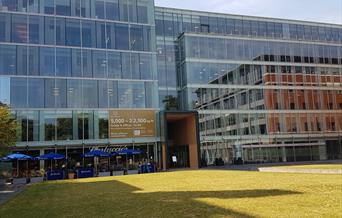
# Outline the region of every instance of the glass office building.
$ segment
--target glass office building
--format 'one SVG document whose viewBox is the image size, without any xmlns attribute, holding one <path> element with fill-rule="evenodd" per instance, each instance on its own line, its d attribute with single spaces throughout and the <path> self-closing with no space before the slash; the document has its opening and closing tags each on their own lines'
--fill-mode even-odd
<svg viewBox="0 0 342 218">
<path fill-rule="evenodd" d="M 168 107 L 162 99 L 176 98 L 179 103 L 178 108 L 182 110 L 196 110 L 199 114 L 199 127 L 201 146 L 201 159 L 208 164 L 213 164 L 216 158 L 222 158 L 225 163 L 243 162 L 248 163 L 342 159 L 342 26 L 338 25 L 278 19 L 242 16 L 163 8 L 156 8 L 155 16 L 156 24 L 158 76 L 161 106 Z"/>
<path fill-rule="evenodd" d="M 222 158 L 228 164 L 240 159 L 246 162 L 321 160 L 342 158 L 342 25 L 220 14 L 155 7 L 152 0 L 0 0 L 0 102 L 9 105 L 19 125 L 16 150 L 27 151 L 34 156 L 52 151 L 65 154 L 71 159 L 82 161 L 79 155 L 93 148 L 116 149 L 122 147 L 136 148 L 144 151 L 146 160 L 151 158 L 157 162 L 167 162 L 168 157 L 167 150 L 172 144 L 164 134 L 163 110 L 181 112 L 194 111 L 198 114 L 198 132 L 200 144 L 199 156 L 203 163 L 212 164 L 216 158 Z M 122 119 L 112 119 L 110 115 L 113 111 L 118 113 L 127 112 L 126 116 L 134 118 L 142 111 L 154 112 L 153 134 L 144 134 L 139 131 L 125 136 L 112 135 L 111 122 L 120 122 Z M 191 148 L 169 149 L 178 154 L 191 164 Z M 169 120 L 178 120 L 173 114 Z"/>
</svg>

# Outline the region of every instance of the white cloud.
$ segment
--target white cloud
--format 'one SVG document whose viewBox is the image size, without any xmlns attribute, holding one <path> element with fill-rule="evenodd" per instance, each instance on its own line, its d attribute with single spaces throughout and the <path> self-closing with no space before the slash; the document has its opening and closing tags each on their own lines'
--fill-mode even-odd
<svg viewBox="0 0 342 218">
<path fill-rule="evenodd" d="M 155 4 L 159 6 L 197 10 L 236 14 L 269 17 L 303 20 L 321 22 L 342 24 L 342 0 L 212 0 L 208 1 L 200 0 L 155 0 Z"/>
</svg>

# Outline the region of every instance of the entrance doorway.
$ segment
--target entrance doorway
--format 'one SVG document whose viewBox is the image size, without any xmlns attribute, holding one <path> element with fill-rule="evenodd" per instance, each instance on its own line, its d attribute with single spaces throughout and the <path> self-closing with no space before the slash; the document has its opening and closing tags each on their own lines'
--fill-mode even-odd
<svg viewBox="0 0 342 218">
<path fill-rule="evenodd" d="M 173 164 L 170 164 L 170 168 L 188 168 L 190 167 L 189 156 L 189 146 L 187 145 L 181 145 L 179 146 L 170 146 L 169 149 L 169 163 L 171 163 Z M 173 160 L 175 159 L 176 161 Z"/>
<path fill-rule="evenodd" d="M 200 144 L 198 129 L 198 113 L 194 111 L 188 111 L 184 112 L 163 112 L 164 130 L 164 141 L 162 146 L 163 160 L 163 169 L 176 168 L 200 168 L 199 160 L 200 150 L 199 148 Z"/>
</svg>

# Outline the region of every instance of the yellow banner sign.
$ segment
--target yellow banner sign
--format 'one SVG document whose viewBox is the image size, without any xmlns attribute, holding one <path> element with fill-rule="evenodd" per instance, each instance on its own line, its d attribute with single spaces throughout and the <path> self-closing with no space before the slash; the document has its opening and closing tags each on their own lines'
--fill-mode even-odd
<svg viewBox="0 0 342 218">
<path fill-rule="evenodd" d="M 109 138 L 121 138 L 144 137 L 155 137 L 155 111 L 135 110 L 127 110 L 123 111 L 117 110 L 113 110 L 109 112 Z"/>
</svg>

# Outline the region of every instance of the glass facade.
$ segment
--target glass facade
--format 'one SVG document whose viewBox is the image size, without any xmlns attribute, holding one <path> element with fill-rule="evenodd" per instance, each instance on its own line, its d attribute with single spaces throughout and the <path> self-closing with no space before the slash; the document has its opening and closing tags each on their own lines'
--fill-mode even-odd
<svg viewBox="0 0 342 218">
<path fill-rule="evenodd" d="M 0 102 L 10 105 L 19 125 L 17 147 L 74 146 L 76 154 L 84 149 L 84 145 L 125 144 L 147 144 L 147 151 L 152 143 L 160 143 L 160 136 L 156 135 L 153 139 L 129 138 L 114 140 L 109 139 L 109 124 L 108 115 L 110 110 L 197 110 L 199 114 L 201 149 L 201 157 L 209 164 L 221 156 L 227 164 L 240 158 L 247 162 L 314 160 L 341 157 L 342 109 L 342 26 L 338 25 L 210 13 L 155 7 L 151 0 L 0 0 Z"/>
<path fill-rule="evenodd" d="M 18 146 L 63 146 L 70 145 L 75 146 L 131 143 L 135 139 L 130 138 L 119 140 L 109 139 L 108 130 L 108 114 L 110 110 L 135 110 L 139 109 L 158 110 L 158 88 L 155 48 L 155 32 L 154 9 L 153 1 L 147 0 L 38 0 L 31 1 L 21 0 L 11 1 L 0 0 L 0 101 L 11 106 L 12 112 L 19 122 L 18 141 Z M 141 139 L 153 143 L 158 139 Z"/>
<path fill-rule="evenodd" d="M 163 8 L 156 8 L 157 61 L 161 108 L 165 104 L 172 86 L 177 88 L 173 94 L 177 99 L 178 107 L 183 110 L 197 110 L 200 115 L 201 158 L 209 164 L 213 164 L 216 158 L 222 158 L 227 163 L 233 163 L 241 158 L 245 162 L 268 162 L 314 160 L 328 158 L 325 153 L 327 141 L 331 139 L 335 144 L 338 155 L 341 159 L 342 104 L 341 100 L 342 64 L 342 28 L 338 25 L 329 25 L 271 19 L 255 18 Z M 170 80 L 175 75 L 176 87 L 170 84 Z"/>
</svg>

